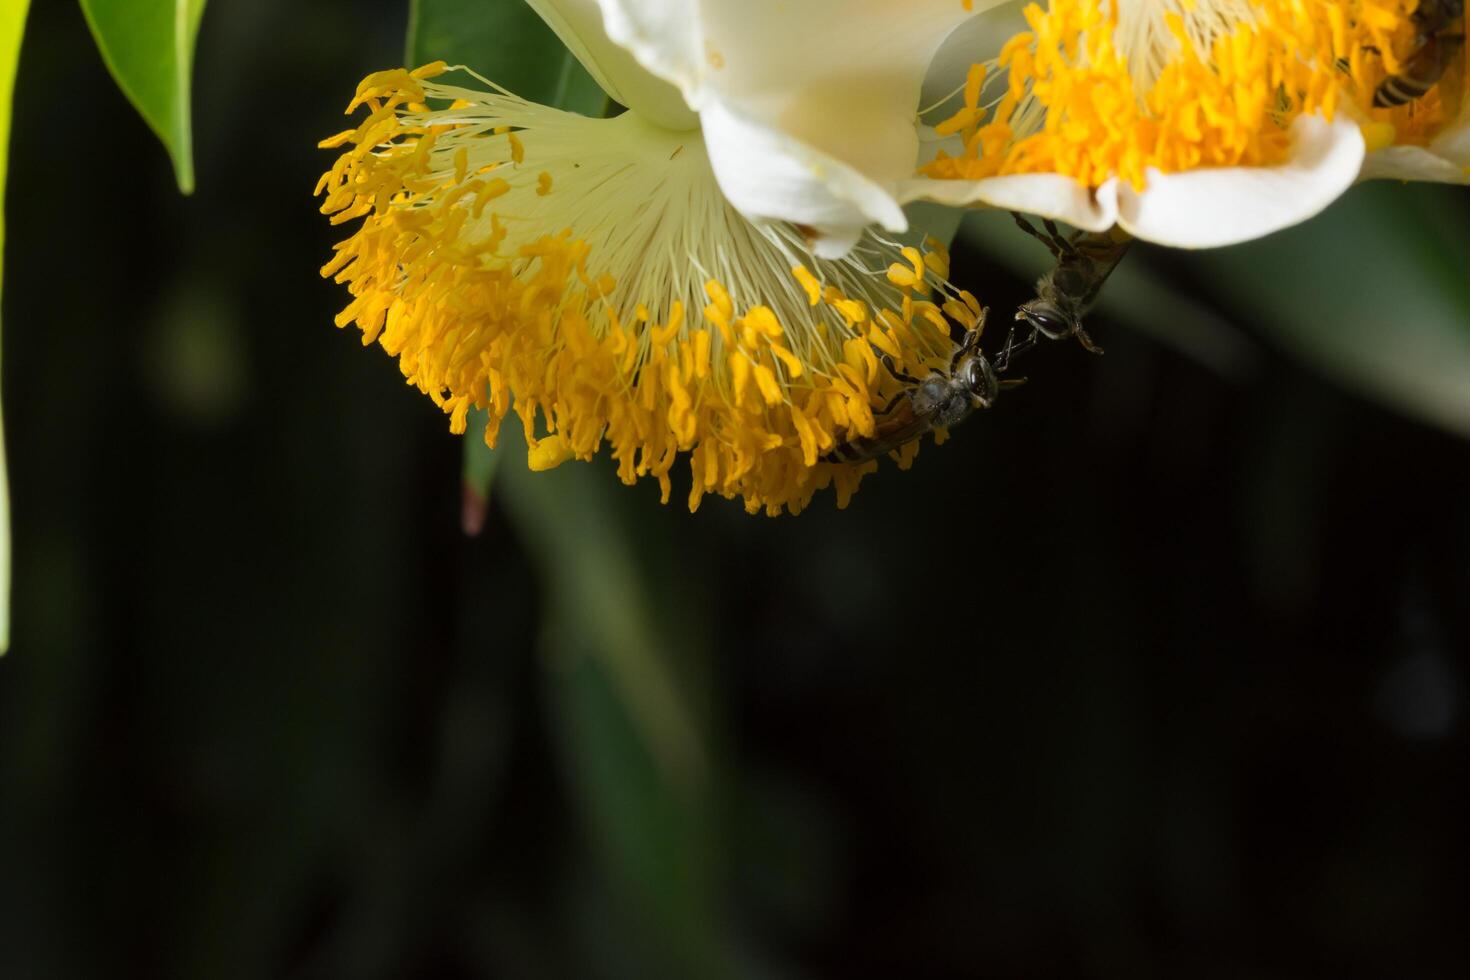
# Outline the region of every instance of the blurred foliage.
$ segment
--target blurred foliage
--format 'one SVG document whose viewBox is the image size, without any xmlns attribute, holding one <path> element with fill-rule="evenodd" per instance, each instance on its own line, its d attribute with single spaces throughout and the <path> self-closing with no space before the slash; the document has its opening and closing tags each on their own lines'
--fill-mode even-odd
<svg viewBox="0 0 1470 980">
<path fill-rule="evenodd" d="M 6 0 L 0 7 L 0 196 L 6 187 L 12 113 L 12 100 L 20 46 L 29 3 L 25 0 Z M 10 505 L 2 413 L 0 415 L 0 656 L 8 649 L 10 636 L 10 602 L 11 556 Z M 0 209 L 0 251 L 4 251 L 5 229 L 3 209 Z"/>
<path fill-rule="evenodd" d="M 1399 411 L 1470 438 L 1470 262 L 1470 242 L 1458 209 L 1444 207 L 1436 189 L 1379 181 L 1356 190 L 1353 208 L 1334 208 L 1312 221 L 1261 240 L 1207 255 L 1201 263 L 1216 301 L 1227 305 L 1234 315 L 1253 319 L 1277 343 L 1335 381 Z"/>
<path fill-rule="evenodd" d="M 409 24 L 405 43 L 406 59 L 411 67 L 440 59 L 469 67 L 521 97 L 592 115 L 600 115 L 606 98 L 597 84 L 557 39 L 554 33 L 523 0 L 409 0 Z"/>
<path fill-rule="evenodd" d="M 535 475 L 523 466 L 524 445 L 513 422 L 504 427 L 506 462 L 501 484 L 508 513 L 520 529 L 539 573 L 546 601 L 539 644 L 549 675 L 550 707 L 573 795 L 580 801 L 599 860 L 629 904 L 631 924 L 641 925 L 649 957 L 636 973 L 696 978 L 728 976 L 717 908 L 721 877 L 721 824 L 713 807 L 722 775 L 707 735 L 709 692 L 707 632 L 695 595 L 672 574 L 666 530 L 637 523 L 605 467 L 565 467 Z"/>
<path fill-rule="evenodd" d="M 195 184 L 192 141 L 191 100 L 194 48 L 206 0 L 80 0 L 86 19 L 109 71 L 143 118 L 163 142 L 173 162 L 180 191 L 192 193 Z"/>
<path fill-rule="evenodd" d="M 173 161 L 180 189 L 187 194 L 193 190 L 194 178 L 192 152 L 190 92 L 194 45 L 205 0 L 79 0 L 101 55 L 119 85 L 164 143 Z M 10 131 L 12 91 L 29 0 L 4 0 L 0 5 L 0 126 L 0 191 L 6 187 L 6 168 Z M 10 522 L 6 458 L 0 433 L 0 655 L 8 649 L 10 618 Z M 3 218 L 0 218 L 0 242 L 3 242 Z"/>
<path fill-rule="evenodd" d="M 89 187 L 89 194 L 14 193 L 4 317 L 11 324 L 5 381 L 15 471 L 16 651 L 0 667 L 0 976 L 91 977 L 809 977 L 1463 975 L 1470 966 L 1464 653 L 1470 649 L 1470 447 L 1444 432 L 1386 412 L 1297 363 L 1252 279 L 1235 280 L 1230 255 L 1134 250 L 1091 325 L 1107 356 L 1056 343 L 1027 358 L 1030 381 L 903 473 L 884 465 L 843 513 L 821 500 L 798 519 L 751 518 L 719 499 L 692 515 L 618 483 L 607 460 L 527 474 L 511 427 L 479 537 L 460 534 L 462 454 L 484 461 L 477 437 L 459 440 L 381 351 L 329 326 L 343 296 L 315 273 L 340 233 L 315 214 L 308 194 L 357 80 L 404 57 L 400 0 L 260 1 L 214 5 L 200 53 L 197 196 L 180 201 L 129 108 L 91 55 L 75 4 L 38 5 L 18 81 L 16 142 L 13 188 Z M 1382 187 L 1351 192 L 1266 270 L 1282 307 L 1331 287 L 1368 293 L 1421 273 L 1335 238 L 1381 195 L 1446 230 L 1448 257 L 1467 245 L 1462 189 Z M 1046 261 L 1035 243 L 982 215 L 995 243 L 960 236 L 955 273 L 995 311 L 1015 308 Z M 86 127 L 55 127 L 53 92 L 97 108 Z M 1310 256 L 1340 249 L 1367 259 L 1323 272 Z M 1386 320 L 1373 335 L 1390 355 L 1397 326 Z M 112 244 L 80 263 L 77 242 Z"/>
</svg>

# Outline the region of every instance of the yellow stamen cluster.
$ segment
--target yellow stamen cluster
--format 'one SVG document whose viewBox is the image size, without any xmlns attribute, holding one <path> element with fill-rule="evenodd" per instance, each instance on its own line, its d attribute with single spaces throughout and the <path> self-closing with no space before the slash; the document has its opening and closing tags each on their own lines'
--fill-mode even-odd
<svg viewBox="0 0 1470 980">
<path fill-rule="evenodd" d="M 1032 3 L 1024 12 L 1031 30 L 1009 40 L 995 64 L 1007 71 L 1004 94 L 991 112 L 983 100 L 987 66 L 975 64 L 965 87 L 962 107 L 936 128 L 943 135 L 960 135 L 965 149 L 957 156 L 942 153 L 922 170 L 937 178 L 975 179 L 1013 173 L 1062 172 L 1093 188 L 1115 176 L 1142 188 L 1148 167 L 1169 173 L 1201 167 L 1275 164 L 1284 160 L 1290 150 L 1288 128 L 1295 116 L 1320 112 L 1330 119 L 1348 103 L 1367 127 L 1389 127 L 1389 141 L 1417 141 L 1430 132 L 1441 114 L 1434 94 L 1409 105 L 1384 110 L 1371 107 L 1374 90 L 1413 51 L 1416 33 L 1410 18 L 1416 0 L 1069 0 L 1051 0 L 1045 10 Z"/>
<path fill-rule="evenodd" d="M 946 284 L 947 257 L 937 242 L 921 250 L 867 238 L 850 259 L 829 262 L 811 257 L 792 228 L 758 228 L 735 213 L 719 194 L 699 134 L 662 131 L 629 113 L 612 119 L 589 119 L 526 102 L 502 91 L 478 91 L 431 82 L 447 69 L 437 65 L 378 73 L 364 80 L 348 111 L 368 109 L 360 124 L 323 142 L 325 148 L 347 147 L 317 187 L 333 223 L 364 219 L 321 272 L 347 285 L 353 299 L 337 318 L 398 358 L 404 375 L 448 413 L 452 431 L 464 433 L 471 407 L 488 409 L 487 441 L 493 446 L 500 420 L 513 408 L 525 427 L 533 469 L 591 457 L 606 443 L 625 483 L 652 476 L 668 500 L 675 461 L 689 459 L 691 510 L 706 492 L 743 499 L 748 512 L 797 512 L 821 488 L 834 485 L 841 507 L 874 464 L 838 464 L 823 458 L 835 445 L 874 431 L 874 411 L 901 389 L 893 372 L 922 373 L 947 364 L 951 325 L 973 326 L 981 309 L 973 297 Z"/>
</svg>

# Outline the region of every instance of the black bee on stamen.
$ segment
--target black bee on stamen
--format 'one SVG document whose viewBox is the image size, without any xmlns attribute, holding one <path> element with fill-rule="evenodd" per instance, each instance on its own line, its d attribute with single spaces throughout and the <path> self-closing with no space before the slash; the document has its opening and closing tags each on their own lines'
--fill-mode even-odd
<svg viewBox="0 0 1470 980">
<path fill-rule="evenodd" d="M 937 428 L 949 429 L 967 418 L 976 410 L 992 407 L 1001 390 L 1020 384 L 1021 380 L 1003 380 L 980 349 L 979 343 L 985 322 L 986 311 L 982 310 L 978 319 L 952 357 L 947 372 L 936 371 L 923 379 L 913 378 L 889 366 L 890 373 L 905 386 L 875 417 L 875 428 L 872 436 L 857 436 L 833 448 L 823 458 L 830 462 L 855 463 L 878 458 Z"/>
</svg>

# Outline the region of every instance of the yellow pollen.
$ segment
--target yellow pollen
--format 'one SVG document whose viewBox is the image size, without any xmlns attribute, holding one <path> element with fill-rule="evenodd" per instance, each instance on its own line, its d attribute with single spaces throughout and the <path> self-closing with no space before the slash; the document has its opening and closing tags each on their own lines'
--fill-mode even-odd
<svg viewBox="0 0 1470 980">
<path fill-rule="evenodd" d="M 808 297 L 809 305 L 816 306 L 821 300 L 822 291 L 820 283 L 810 271 L 803 266 L 797 265 L 792 268 L 792 273 L 804 289 Z"/>
<path fill-rule="evenodd" d="M 1367 151 L 1371 152 L 1383 149 L 1393 145 L 1397 135 L 1396 127 L 1392 123 L 1384 122 L 1370 122 L 1362 125 L 1361 129 L 1365 142 Z"/>
<path fill-rule="evenodd" d="M 535 442 L 528 450 L 528 468 L 534 472 L 542 472 L 552 469 L 573 458 L 574 454 L 561 435 L 550 435 Z"/>
<path fill-rule="evenodd" d="M 1092 188 L 1115 176 L 1142 188 L 1148 167 L 1167 172 L 1219 166 L 1265 166 L 1283 162 L 1290 153 L 1289 124 L 1299 115 L 1319 113 L 1330 119 L 1349 104 L 1371 143 L 1391 131 L 1397 142 L 1426 142 L 1445 120 L 1436 89 L 1423 98 L 1388 110 L 1372 107 L 1374 90 L 1416 49 L 1416 31 L 1410 17 L 1417 0 L 1136 0 L 1130 5 L 1117 0 L 1051 0 L 1045 9 L 1033 3 L 1023 11 L 1030 29 L 1008 40 L 994 65 L 1005 70 L 1003 92 L 988 113 L 982 95 L 989 76 L 976 64 L 966 81 L 963 104 L 935 129 L 960 137 L 964 150 L 955 156 L 942 152 L 921 171 L 931 177 L 972 180 L 1013 173 L 1061 172 Z"/>
</svg>

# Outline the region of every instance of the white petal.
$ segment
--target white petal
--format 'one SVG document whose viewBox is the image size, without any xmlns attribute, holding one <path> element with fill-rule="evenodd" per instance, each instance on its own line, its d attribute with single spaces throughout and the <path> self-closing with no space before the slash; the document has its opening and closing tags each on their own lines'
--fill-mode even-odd
<svg viewBox="0 0 1470 980">
<path fill-rule="evenodd" d="M 679 91 L 666 81 L 643 68 L 630 52 L 612 41 L 605 32 L 602 14 L 596 0 L 526 0 L 552 29 L 605 92 L 619 103 L 666 128 L 691 129 L 698 125 L 697 117 L 686 105 Z"/>
<path fill-rule="evenodd" d="M 700 45 L 701 34 L 699 4 L 694 0 L 597 0 L 604 16 L 606 35 L 629 52 L 647 70 L 673 84 L 683 92 L 690 105 L 694 106 L 702 77 Z"/>
<path fill-rule="evenodd" d="M 895 190 L 913 174 L 919 148 L 915 122 L 922 79 L 936 49 L 954 27 L 972 15 L 956 0 L 745 0 L 600 0 L 609 37 L 628 48 L 645 68 L 678 86 L 691 106 L 700 111 L 721 187 L 737 207 L 755 217 L 784 219 L 813 226 L 830 242 L 850 238 L 859 224 L 875 221 L 893 231 L 905 227 Z M 995 5 L 979 0 L 977 9 Z"/>
<path fill-rule="evenodd" d="M 1136 237 L 1166 245 L 1188 248 L 1218 247 L 1260 237 L 1309 218 L 1325 208 L 1354 182 L 1364 158 L 1364 143 L 1358 126 L 1343 115 L 1331 123 L 1313 115 L 1294 121 L 1291 159 L 1273 167 L 1223 167 L 1168 174 L 1149 169 L 1147 187 L 1141 192 L 1114 177 L 1092 192 L 1068 176 L 1057 174 L 1019 174 L 970 181 L 921 178 L 904 182 L 899 189 L 900 201 L 925 199 L 953 205 L 980 204 L 1058 219 L 1085 230 L 1100 231 L 1116 222 Z"/>
<path fill-rule="evenodd" d="M 1298 117 L 1292 124 L 1293 144 L 1289 161 L 1270 167 L 1223 167 L 1164 174 L 1150 169 L 1143 192 L 1121 183 L 1118 191 L 1119 225 L 1138 238 L 1176 247 L 1197 248 L 1223 246 L 1261 237 L 1302 221 L 1320 212 L 1354 183 L 1364 158 L 1365 148 L 1360 128 L 1342 113 L 1331 124 L 1317 116 Z"/>
<path fill-rule="evenodd" d="M 1432 143 L 1430 149 L 1436 154 L 1462 170 L 1470 166 L 1470 105 L 1467 105 L 1456 121 L 1441 132 Z"/>
<path fill-rule="evenodd" d="M 1367 153 L 1359 179 L 1394 179 L 1404 181 L 1427 181 L 1462 184 L 1470 183 L 1470 176 L 1464 168 L 1424 147 L 1412 146 L 1394 146 Z"/>
<path fill-rule="evenodd" d="M 1370 152 L 1362 168 L 1361 179 L 1394 179 L 1406 181 L 1426 181 L 1459 184 L 1470 184 L 1470 104 L 1467 104 L 1456 121 L 1444 128 L 1428 147 L 1410 146 L 1393 146 Z"/>
<path fill-rule="evenodd" d="M 823 257 L 838 257 L 854 244 L 862 227 L 874 222 L 895 233 L 908 227 L 903 211 L 890 193 L 853 168 L 801 142 L 743 118 L 716 101 L 701 114 L 707 148 L 715 174 L 727 199 L 741 212 L 755 219 L 788 221 L 810 227 L 815 233 L 815 251 Z"/>
<path fill-rule="evenodd" d="M 1093 192 L 1070 177 L 1053 173 L 1035 173 L 999 176 L 973 181 L 918 178 L 905 182 L 900 189 L 900 199 L 906 202 L 921 199 L 955 206 L 981 204 L 1003 210 L 1017 211 L 1063 221 L 1075 227 L 1090 231 L 1102 231 L 1112 226 L 1118 219 L 1117 180 L 1109 180 Z"/>
</svg>

